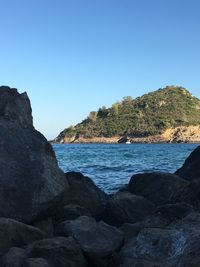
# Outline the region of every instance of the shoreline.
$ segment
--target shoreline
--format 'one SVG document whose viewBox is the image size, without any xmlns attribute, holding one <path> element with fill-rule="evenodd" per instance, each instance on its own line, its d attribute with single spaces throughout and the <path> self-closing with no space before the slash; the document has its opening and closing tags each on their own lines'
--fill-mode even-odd
<svg viewBox="0 0 200 267">
<path fill-rule="evenodd" d="M 121 136 L 119 135 L 111 137 L 95 137 L 87 138 L 83 136 L 78 136 L 77 138 L 77 135 L 70 137 L 65 136 L 61 136 L 51 141 L 51 143 L 101 143 L 105 144 L 107 143 L 111 144 L 116 143 L 200 143 L 200 127 L 199 125 L 197 126 L 183 126 L 171 128 L 166 129 L 162 134 L 146 136 L 147 137 L 141 136 L 137 137 L 135 136 L 127 135 Z"/>
</svg>

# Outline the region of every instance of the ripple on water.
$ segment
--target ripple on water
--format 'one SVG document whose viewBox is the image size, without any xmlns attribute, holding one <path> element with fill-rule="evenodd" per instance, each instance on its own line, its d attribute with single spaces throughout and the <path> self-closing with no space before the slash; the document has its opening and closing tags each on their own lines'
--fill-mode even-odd
<svg viewBox="0 0 200 267">
<path fill-rule="evenodd" d="M 69 171 L 76 171 L 81 172 L 85 175 L 89 176 L 100 188 L 109 193 L 115 192 L 120 188 L 127 184 L 133 174 L 141 172 L 161 171 L 168 172 L 174 172 L 181 166 L 186 158 L 198 144 L 133 144 L 129 145 L 123 144 L 55 144 L 53 147 L 55 151 L 59 166 L 66 172 Z"/>
</svg>

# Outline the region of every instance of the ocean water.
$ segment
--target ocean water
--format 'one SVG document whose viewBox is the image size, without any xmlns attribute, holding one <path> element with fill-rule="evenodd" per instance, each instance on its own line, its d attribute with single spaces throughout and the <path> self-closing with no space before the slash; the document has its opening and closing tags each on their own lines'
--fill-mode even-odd
<svg viewBox="0 0 200 267">
<path fill-rule="evenodd" d="M 54 144 L 53 147 L 55 151 L 59 166 L 64 172 L 73 171 L 78 171 L 89 177 L 103 190 L 108 193 L 112 193 L 127 184 L 133 174 L 144 172 L 159 171 L 170 172 L 172 173 L 182 166 L 186 158 L 199 144 Z"/>
</svg>

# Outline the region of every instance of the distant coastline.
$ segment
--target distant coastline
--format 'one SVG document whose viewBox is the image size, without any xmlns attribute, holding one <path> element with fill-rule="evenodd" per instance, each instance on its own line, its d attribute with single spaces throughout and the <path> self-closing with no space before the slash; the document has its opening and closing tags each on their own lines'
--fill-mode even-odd
<svg viewBox="0 0 200 267">
<path fill-rule="evenodd" d="M 130 143 L 199 143 L 200 141 L 200 126 L 179 126 L 181 127 L 169 128 L 159 135 L 148 136 L 144 137 L 142 136 L 138 137 L 130 136 L 125 136 L 103 137 L 98 137 L 86 138 L 82 136 L 79 136 L 65 137 L 61 139 L 57 140 L 56 139 L 51 142 L 54 143 L 64 144 L 69 143 L 106 143 L 110 144 L 121 143 L 126 143 L 130 141 Z"/>
</svg>

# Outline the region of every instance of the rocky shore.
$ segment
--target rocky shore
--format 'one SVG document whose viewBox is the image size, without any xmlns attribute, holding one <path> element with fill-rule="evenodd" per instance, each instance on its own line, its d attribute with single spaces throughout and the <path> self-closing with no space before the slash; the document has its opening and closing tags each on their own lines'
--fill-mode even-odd
<svg viewBox="0 0 200 267">
<path fill-rule="evenodd" d="M 54 143 L 106 143 L 125 143 L 128 141 L 131 143 L 200 143 L 200 126 L 178 126 L 180 127 L 169 128 L 159 135 L 145 136 L 146 137 L 142 136 L 137 137 L 133 136 L 125 136 L 103 137 L 98 137 L 86 138 L 81 136 L 65 137 L 60 139 L 56 139 L 51 142 Z"/>
<path fill-rule="evenodd" d="M 72 172 L 64 174 L 58 167 L 54 152 L 48 141 L 33 126 L 30 102 L 26 93 L 20 94 L 16 90 L 5 86 L 0 88 L 0 221 L 0 267 L 196 267 L 200 266 L 200 146 L 196 148 L 186 160 L 184 164 L 175 174 L 158 172 L 152 173 L 143 173 L 132 176 L 128 185 L 113 195 L 108 195 L 98 188 L 91 179 L 79 173 Z"/>
</svg>

